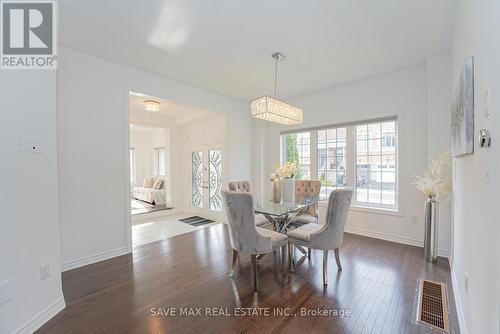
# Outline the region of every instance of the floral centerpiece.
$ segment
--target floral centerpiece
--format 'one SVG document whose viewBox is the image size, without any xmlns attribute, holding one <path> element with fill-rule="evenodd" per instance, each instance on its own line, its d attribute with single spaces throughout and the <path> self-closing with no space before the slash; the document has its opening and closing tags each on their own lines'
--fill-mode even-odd
<svg viewBox="0 0 500 334">
<path fill-rule="evenodd" d="M 279 177 L 286 179 L 287 178 L 292 178 L 297 174 L 298 170 L 297 163 L 293 161 L 288 161 L 290 162 L 285 162 L 285 164 L 277 168 L 275 174 Z"/>
<path fill-rule="evenodd" d="M 452 191 L 451 180 L 451 158 L 450 154 L 447 150 L 436 159 L 430 159 L 427 169 L 423 171 L 421 175 L 415 175 L 413 184 L 428 197 L 424 207 L 425 215 L 424 255 L 427 262 L 437 262 L 438 222 L 438 210 L 439 206 L 438 197 L 449 199 Z"/>
<path fill-rule="evenodd" d="M 292 161 L 290 161 L 281 166 L 276 169 L 275 173 L 271 175 L 270 179 L 273 184 L 273 202 L 279 203 L 282 199 L 287 202 L 291 202 L 294 200 L 295 186 L 294 176 L 297 174 L 298 170 L 297 163 Z"/>
</svg>

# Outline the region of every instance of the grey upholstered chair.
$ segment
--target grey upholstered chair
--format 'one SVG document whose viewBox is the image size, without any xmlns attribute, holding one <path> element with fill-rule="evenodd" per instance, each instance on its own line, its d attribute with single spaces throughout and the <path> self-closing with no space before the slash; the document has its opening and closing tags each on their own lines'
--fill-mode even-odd
<svg viewBox="0 0 500 334">
<path fill-rule="evenodd" d="M 318 198 L 320 192 L 321 186 L 321 182 L 318 180 L 295 180 L 295 201 L 302 201 L 306 200 L 310 198 Z M 293 221 L 294 225 L 301 225 L 311 223 L 318 223 L 318 204 L 316 203 L 302 210 L 298 214 L 293 217 Z"/>
<path fill-rule="evenodd" d="M 286 249 L 288 240 L 286 235 L 266 229 L 260 228 L 255 226 L 254 217 L 254 209 L 253 198 L 251 194 L 247 192 L 239 192 L 222 190 L 222 194 L 224 211 L 227 217 L 230 240 L 233 250 L 232 268 L 229 276 L 233 276 L 236 263 L 239 254 L 250 254 L 253 268 L 254 291 L 257 291 L 258 287 L 257 257 L 281 248 L 281 266 L 282 274 L 285 275 Z"/>
<path fill-rule="evenodd" d="M 251 186 L 249 181 L 232 181 L 228 183 L 228 187 L 230 191 L 242 192 L 246 192 L 251 193 Z M 261 227 L 267 224 L 270 224 L 266 217 L 265 217 L 261 214 L 255 214 L 255 225 Z"/>
<path fill-rule="evenodd" d="M 320 193 L 321 187 L 321 182 L 318 180 L 295 180 L 295 201 L 304 201 L 311 198 L 318 198 Z M 316 204 L 311 205 L 306 208 L 301 209 L 297 214 L 292 214 L 290 224 L 296 227 L 301 226 L 305 224 L 312 223 L 319 223 L 318 218 L 318 203 L 314 203 Z M 308 258 L 312 257 L 311 256 L 311 251 L 309 248 L 307 251 Z M 305 253 L 304 249 L 300 247 L 299 250 Z"/>
<path fill-rule="evenodd" d="M 303 246 L 312 249 L 323 250 L 323 283 L 327 286 L 327 270 L 328 250 L 334 250 L 337 264 L 339 272 L 342 269 L 340 261 L 339 249 L 342 243 L 345 225 L 347 220 L 348 212 L 351 204 L 352 190 L 351 188 L 333 190 L 329 195 L 328 206 L 324 225 L 314 223 L 310 223 L 288 232 L 289 244 L 289 255 L 290 267 L 293 268 L 293 245 Z"/>
<path fill-rule="evenodd" d="M 230 191 L 249 192 L 251 192 L 251 186 L 249 181 L 232 181 L 228 183 L 228 187 Z"/>
</svg>

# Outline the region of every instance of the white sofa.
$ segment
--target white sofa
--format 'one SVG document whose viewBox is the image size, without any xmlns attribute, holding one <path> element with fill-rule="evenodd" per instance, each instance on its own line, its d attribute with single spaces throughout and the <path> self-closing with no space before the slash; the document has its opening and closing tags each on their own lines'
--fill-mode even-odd
<svg viewBox="0 0 500 334">
<path fill-rule="evenodd" d="M 154 182 L 158 180 L 163 180 L 163 184 L 160 189 L 156 189 L 152 187 L 133 187 L 132 195 L 135 199 L 150 203 L 156 205 L 162 205 L 166 204 L 166 193 L 165 182 L 162 176 L 153 176 Z"/>
</svg>

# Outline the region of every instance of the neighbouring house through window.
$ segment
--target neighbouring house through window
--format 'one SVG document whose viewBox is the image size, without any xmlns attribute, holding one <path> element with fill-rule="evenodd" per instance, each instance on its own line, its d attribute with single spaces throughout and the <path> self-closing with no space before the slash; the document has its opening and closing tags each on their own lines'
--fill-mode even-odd
<svg viewBox="0 0 500 334">
<path fill-rule="evenodd" d="M 332 190 L 341 187 L 352 187 L 354 191 L 354 205 L 395 210 L 398 210 L 398 161 L 397 138 L 397 119 L 388 119 L 381 121 L 375 121 L 359 122 L 349 125 L 322 127 L 316 129 L 286 133 L 282 133 L 282 161 L 295 161 L 300 169 L 296 179 L 317 179 L 321 181 L 322 185 L 320 196 L 325 199 Z"/>
</svg>

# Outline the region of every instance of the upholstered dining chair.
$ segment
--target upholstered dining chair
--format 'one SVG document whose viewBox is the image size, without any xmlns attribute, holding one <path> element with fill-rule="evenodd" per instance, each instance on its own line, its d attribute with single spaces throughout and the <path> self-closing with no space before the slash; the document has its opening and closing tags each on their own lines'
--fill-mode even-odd
<svg viewBox="0 0 500 334">
<path fill-rule="evenodd" d="M 288 231 L 289 245 L 289 261 L 291 270 L 294 266 L 293 261 L 293 245 L 303 246 L 312 249 L 323 250 L 323 283 L 327 286 L 327 273 L 328 251 L 334 249 L 338 270 L 342 270 L 340 259 L 339 249 L 343 240 L 344 230 L 347 219 L 349 209 L 351 204 L 352 188 L 336 189 L 331 192 L 328 201 L 328 205 L 325 222 L 324 224 L 309 223 L 292 230 Z"/>
<path fill-rule="evenodd" d="M 280 258 L 282 275 L 285 276 L 286 250 L 288 240 L 286 235 L 266 229 L 255 226 L 254 217 L 254 207 L 252 193 L 244 192 L 229 191 L 223 190 L 222 194 L 224 211 L 228 222 L 230 241 L 233 251 L 232 266 L 230 276 L 233 276 L 238 256 L 242 254 L 246 254 L 250 255 L 253 268 L 254 291 L 258 291 L 258 280 L 257 257 L 270 252 L 281 249 L 281 253 Z"/>
<path fill-rule="evenodd" d="M 304 201 L 311 198 L 318 198 L 320 193 L 321 187 L 321 182 L 318 180 L 295 180 L 295 201 Z M 291 214 L 291 225 L 296 227 L 301 226 L 305 224 L 312 223 L 319 223 L 318 216 L 319 213 L 318 208 L 318 202 L 307 207 L 302 209 L 296 214 Z M 308 248 L 307 253 L 309 260 L 311 256 L 311 250 Z M 302 248 L 298 249 L 305 252 Z"/>
<path fill-rule="evenodd" d="M 230 191 L 247 192 L 251 192 L 251 186 L 249 181 L 232 181 L 228 183 L 228 187 Z"/>
<path fill-rule="evenodd" d="M 295 201 L 304 201 L 311 198 L 318 198 L 321 188 L 321 182 L 318 180 L 295 180 Z M 296 215 L 293 218 L 293 222 L 296 226 L 298 224 L 301 225 L 311 223 L 318 223 L 318 204 L 316 203 L 302 210 Z"/>
<path fill-rule="evenodd" d="M 245 192 L 251 193 L 251 186 L 249 181 L 232 181 L 228 183 L 228 187 L 230 191 Z M 270 223 L 264 215 L 260 214 L 255 214 L 255 225 L 261 227 L 265 225 Z"/>
</svg>

